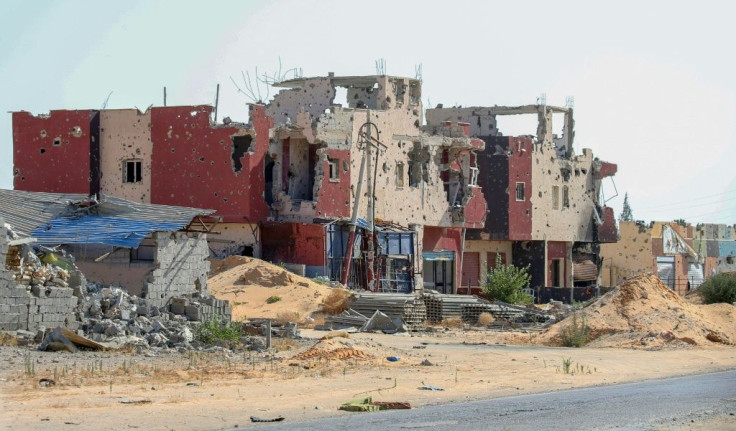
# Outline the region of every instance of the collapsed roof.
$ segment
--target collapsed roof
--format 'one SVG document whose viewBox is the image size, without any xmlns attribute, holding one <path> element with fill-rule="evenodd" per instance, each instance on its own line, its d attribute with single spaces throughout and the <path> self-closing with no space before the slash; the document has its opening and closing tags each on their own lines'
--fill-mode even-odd
<svg viewBox="0 0 736 431">
<path fill-rule="evenodd" d="M 213 214 L 213 210 L 195 208 L 137 203 L 104 195 L 100 200 L 81 194 L 42 193 L 0 189 L 0 217 L 12 226 L 15 232 L 21 236 L 34 237 L 39 244 L 53 245 L 60 244 L 103 244 L 117 247 L 137 248 L 145 237 L 156 231 L 177 231 L 187 227 L 195 217 Z"/>
</svg>

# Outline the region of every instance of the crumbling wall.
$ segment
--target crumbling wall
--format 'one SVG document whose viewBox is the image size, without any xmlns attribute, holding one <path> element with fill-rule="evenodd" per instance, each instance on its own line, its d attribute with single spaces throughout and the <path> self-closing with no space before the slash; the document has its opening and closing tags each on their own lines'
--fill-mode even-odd
<svg viewBox="0 0 736 431">
<path fill-rule="evenodd" d="M 600 254 L 603 264 L 601 271 L 601 284 L 605 286 L 615 286 L 626 280 L 642 273 L 656 273 L 656 265 L 652 245 L 652 229 L 634 222 L 620 221 L 619 226 L 619 239 L 617 243 L 601 244 Z"/>
<path fill-rule="evenodd" d="M 706 278 L 721 272 L 736 272 L 736 226 L 721 224 L 704 224 L 698 226 L 694 234 L 694 249 L 700 256 L 709 259 L 706 261 L 705 276 Z"/>
<path fill-rule="evenodd" d="M 39 263 L 21 262 L 18 247 L 9 246 L 8 233 L 4 221 L 0 218 L 0 330 L 35 330 L 41 327 L 65 326 L 75 330 L 77 326 L 77 320 L 74 313 L 78 300 L 73 287 L 69 287 L 70 278 L 66 275 L 55 275 Z"/>
<path fill-rule="evenodd" d="M 260 257 L 262 252 L 262 246 L 260 240 L 261 233 L 258 225 L 246 223 L 222 223 L 217 225 L 214 229 L 219 234 L 208 234 L 209 246 L 214 256 L 223 257 L 231 255 L 243 255 L 247 256 Z"/>
<path fill-rule="evenodd" d="M 445 108 L 440 107 L 427 109 L 425 113 L 428 127 L 437 127 L 448 121 L 455 122 L 463 122 L 469 124 L 469 135 L 473 137 L 478 137 L 497 136 L 499 132 L 497 125 L 496 116 L 491 112 L 491 108 L 474 107 L 462 108 Z"/>
<path fill-rule="evenodd" d="M 297 263 L 306 265 L 310 271 L 322 268 L 325 264 L 325 226 L 320 224 L 313 224 L 289 222 L 285 223 L 266 223 L 261 227 L 263 234 L 263 259 L 276 263 Z"/>
<path fill-rule="evenodd" d="M 101 173 L 100 188 L 103 193 L 135 202 L 151 203 L 151 165 L 153 146 L 151 139 L 151 110 L 142 113 L 136 109 L 119 109 L 117 110 L 100 110 L 100 169 Z M 133 163 L 140 162 L 140 181 L 129 181 L 126 170 L 128 162 Z"/>
<path fill-rule="evenodd" d="M 99 191 L 99 119 L 97 110 L 55 110 L 46 115 L 35 116 L 25 111 L 12 113 L 14 160 L 14 189 L 19 190 L 44 192 L 93 194 Z"/>
<path fill-rule="evenodd" d="M 207 279 L 210 267 L 209 256 L 209 250 L 206 239 L 206 234 L 178 232 L 173 233 L 163 232 L 157 232 L 152 235 L 155 245 L 154 260 L 159 266 L 151 274 L 150 280 L 143 289 L 143 296 L 154 306 L 161 307 L 168 304 L 170 298 L 177 296 L 182 296 L 198 294 L 202 297 L 209 297 L 209 289 L 207 285 Z"/>
<path fill-rule="evenodd" d="M 582 155 L 569 158 L 558 158 L 555 149 L 544 145 L 534 145 L 532 149 L 533 162 L 532 185 L 530 197 L 533 206 L 532 231 L 532 238 L 536 240 L 585 242 L 594 242 L 594 229 L 596 205 L 601 180 L 596 180 L 593 171 L 593 154 L 589 149 L 584 149 Z M 597 219 L 602 220 L 601 214 Z"/>
<path fill-rule="evenodd" d="M 294 83 L 295 87 L 279 91 L 267 106 L 265 111 L 266 115 L 273 118 L 276 124 L 286 124 L 296 121 L 298 112 L 308 112 L 314 120 L 332 106 L 335 96 L 335 88 L 332 84 L 330 77 L 320 77 L 318 78 L 307 78 L 289 81 Z"/>
<path fill-rule="evenodd" d="M 273 121 L 265 116 L 264 107 L 259 105 L 251 105 L 251 127 L 241 126 L 213 126 L 210 122 L 211 106 L 155 107 L 151 109 L 152 171 L 151 203 L 215 209 L 224 222 L 241 223 L 245 222 L 256 223 L 268 217 L 269 209 L 264 198 L 264 159 L 268 149 L 269 133 Z M 195 184 L 206 184 L 208 187 L 191 187 Z"/>
</svg>

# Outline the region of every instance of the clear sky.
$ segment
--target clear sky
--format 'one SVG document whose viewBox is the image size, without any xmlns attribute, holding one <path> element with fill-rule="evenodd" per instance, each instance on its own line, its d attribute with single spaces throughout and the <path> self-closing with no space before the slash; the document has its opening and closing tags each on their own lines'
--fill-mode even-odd
<svg viewBox="0 0 736 431">
<path fill-rule="evenodd" d="M 275 72 L 280 58 L 285 68 L 300 67 L 305 75 L 375 75 L 375 60 L 385 58 L 388 74 L 414 77 L 416 64 L 423 64 L 423 103 L 472 106 L 532 104 L 544 92 L 548 104 L 564 105 L 568 95 L 574 97 L 577 151 L 590 147 L 599 158 L 619 164 L 615 185 L 605 179 L 605 197 L 618 215 L 627 191 L 635 219 L 664 220 L 683 218 L 690 222 L 736 223 L 736 56 L 733 48 L 735 7 L 731 2 L 631 1 L 605 2 L 578 1 L 367 1 L 291 0 L 269 1 L 46 1 L 2 0 L 0 10 L 0 188 L 12 188 L 12 132 L 10 111 L 27 110 L 37 115 L 53 109 L 100 109 L 111 92 L 107 108 L 147 107 L 162 104 L 162 87 L 167 86 L 168 105 L 214 103 L 216 83 L 220 83 L 220 113 L 236 120 L 247 120 L 247 99 L 229 81 L 244 71 Z M 504 134 L 535 134 L 534 122 L 504 119 L 499 124 Z"/>
</svg>

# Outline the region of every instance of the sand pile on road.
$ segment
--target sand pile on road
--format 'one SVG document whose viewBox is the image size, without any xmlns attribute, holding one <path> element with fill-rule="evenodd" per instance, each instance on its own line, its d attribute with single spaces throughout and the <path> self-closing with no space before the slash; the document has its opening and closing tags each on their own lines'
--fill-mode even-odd
<svg viewBox="0 0 736 431">
<path fill-rule="evenodd" d="M 228 300 L 233 308 L 233 320 L 242 320 L 246 318 L 276 318 L 281 315 L 298 313 L 301 320 L 314 312 L 319 311 L 324 297 L 333 290 L 327 286 L 289 272 L 279 266 L 254 258 L 239 256 L 231 256 L 221 260 L 211 260 L 212 271 L 208 283 L 212 295 L 219 299 Z M 268 304 L 267 299 L 273 297 L 280 297 L 278 301 Z"/>
<path fill-rule="evenodd" d="M 662 283 L 655 275 L 643 275 L 627 281 L 579 313 L 577 319 L 579 324 L 584 317 L 593 341 L 589 345 L 595 347 L 660 347 L 666 345 L 683 345 L 736 344 L 736 307 L 729 304 L 700 305 L 689 303 Z M 563 333 L 574 324 L 571 316 L 552 326 L 538 336 L 537 341 L 545 344 L 560 345 Z"/>
</svg>

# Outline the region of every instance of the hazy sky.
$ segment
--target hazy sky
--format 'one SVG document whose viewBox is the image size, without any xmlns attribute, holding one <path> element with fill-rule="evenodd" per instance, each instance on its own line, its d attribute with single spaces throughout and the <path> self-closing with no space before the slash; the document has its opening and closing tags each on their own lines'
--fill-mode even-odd
<svg viewBox="0 0 736 431">
<path fill-rule="evenodd" d="M 620 214 L 624 192 L 628 192 L 635 219 L 664 220 L 683 218 L 691 222 L 736 223 L 736 56 L 733 49 L 735 7 L 727 2 L 634 2 L 506 1 L 333 1 L 317 0 L 249 1 L 46 1 L 2 0 L 0 10 L 0 188 L 12 188 L 12 132 L 10 111 L 27 110 L 37 115 L 53 109 L 100 109 L 109 93 L 108 109 L 162 105 L 162 87 L 168 87 L 168 105 L 214 103 L 216 83 L 221 83 L 220 112 L 236 120 L 247 120 L 246 98 L 237 92 L 230 79 L 245 71 L 275 72 L 280 57 L 285 68 L 300 67 L 305 75 L 375 75 L 375 60 L 385 58 L 388 74 L 414 77 L 416 64 L 423 64 L 423 103 L 472 106 L 533 104 L 540 93 L 546 93 L 548 104 L 564 105 L 567 96 L 574 96 L 577 152 L 590 147 L 599 158 L 619 164 L 614 180 L 619 195 L 608 202 Z M 535 119 L 520 122 L 503 117 L 499 124 L 504 134 L 535 134 Z M 615 196 L 613 182 L 605 180 L 605 199 Z"/>
</svg>

